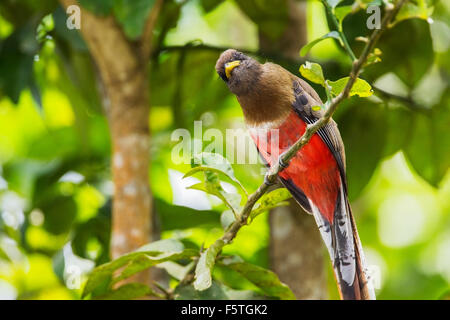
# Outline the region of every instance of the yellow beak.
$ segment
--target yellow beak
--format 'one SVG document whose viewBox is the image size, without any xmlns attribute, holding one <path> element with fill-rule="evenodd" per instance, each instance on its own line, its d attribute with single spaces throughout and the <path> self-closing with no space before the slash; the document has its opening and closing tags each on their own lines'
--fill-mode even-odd
<svg viewBox="0 0 450 320">
<path fill-rule="evenodd" d="M 236 67 L 240 65 L 240 61 L 236 60 L 225 64 L 225 73 L 227 78 L 229 79 L 231 75 L 231 71 Z"/>
</svg>

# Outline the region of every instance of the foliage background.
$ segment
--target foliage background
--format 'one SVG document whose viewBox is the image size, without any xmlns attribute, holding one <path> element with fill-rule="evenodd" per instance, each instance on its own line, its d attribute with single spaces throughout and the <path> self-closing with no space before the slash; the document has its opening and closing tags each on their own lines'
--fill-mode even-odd
<svg viewBox="0 0 450 320">
<path fill-rule="evenodd" d="M 110 219 L 112 188 L 110 172 L 110 138 L 97 87 L 96 71 L 80 34 L 65 28 L 65 12 L 55 1 L 23 1 L 1 0 L 0 12 L 0 299 L 79 299 L 82 289 L 69 289 L 66 282 L 70 265 L 78 265 L 85 276 L 93 267 L 109 260 Z M 418 18 L 399 22 L 381 38 L 382 62 L 367 68 L 364 78 L 391 96 L 376 92 L 372 98 L 351 98 L 338 109 L 336 116 L 346 147 L 350 196 L 369 264 L 380 266 L 381 280 L 378 299 L 437 299 L 448 295 L 450 276 L 450 93 L 449 85 L 450 7 L 446 1 L 417 1 L 417 7 L 434 8 L 432 14 L 427 10 Z M 226 209 L 220 202 L 197 191 L 184 189 L 197 180 L 181 180 L 182 175 L 191 167 L 187 164 L 176 165 L 171 158 L 172 147 L 178 142 L 171 140 L 172 130 L 185 127 L 193 133 L 193 121 L 201 119 L 205 128 L 243 128 L 241 110 L 235 99 L 215 73 L 214 64 L 222 49 L 230 47 L 251 51 L 264 60 L 274 60 L 297 74 L 301 61 L 289 61 L 276 56 L 260 56 L 258 44 L 258 27 L 276 38 L 284 27 L 284 1 L 166 1 L 158 23 L 153 54 L 150 62 L 151 112 L 149 121 L 152 133 L 150 183 L 162 238 L 178 238 L 191 247 L 209 246 L 222 232 L 219 215 Z M 244 260 L 268 268 L 268 221 L 265 213 L 242 231 L 225 253 L 240 255 Z M 151 1 L 136 1 L 142 8 L 120 0 L 110 9 L 108 1 L 79 2 L 100 14 L 112 10 L 129 38 L 137 38 L 142 28 L 140 15 Z M 315 46 L 307 59 L 322 62 L 326 78 L 334 80 L 345 75 L 350 65 L 349 60 L 334 40 L 328 39 Z M 318 1 L 307 1 L 308 41 L 316 39 L 329 31 L 326 14 Z M 344 29 L 356 53 L 363 47 L 353 38 L 366 35 L 364 10 L 344 19 Z M 236 175 L 248 190 L 254 190 L 262 181 L 259 165 L 233 165 Z M 254 289 L 250 283 L 243 281 L 231 272 L 217 268 L 214 275 L 235 289 Z M 337 297 L 330 269 L 330 297 Z M 323 98 L 324 92 L 315 87 Z"/>
</svg>

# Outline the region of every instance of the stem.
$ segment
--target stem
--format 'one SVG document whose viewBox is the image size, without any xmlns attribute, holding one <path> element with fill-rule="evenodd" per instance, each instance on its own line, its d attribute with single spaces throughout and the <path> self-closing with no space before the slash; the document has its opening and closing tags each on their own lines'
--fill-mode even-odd
<svg viewBox="0 0 450 320">
<path fill-rule="evenodd" d="M 412 111 L 419 112 L 425 115 L 429 115 L 430 109 L 422 105 L 417 104 L 410 96 L 403 96 L 391 93 L 384 90 L 378 87 L 374 86 L 372 86 L 373 90 L 381 97 L 388 101 L 391 100 L 395 100 L 401 103 L 405 106 L 412 110 Z"/>
<path fill-rule="evenodd" d="M 333 12 L 333 10 L 326 0 L 322 0 L 322 2 L 325 7 L 328 14 L 329 15 L 336 30 L 339 34 L 343 48 L 344 48 L 352 60 L 352 62 L 356 61 L 357 59 L 350 46 L 345 35 L 344 34 L 340 25 L 338 21 Z"/>
</svg>

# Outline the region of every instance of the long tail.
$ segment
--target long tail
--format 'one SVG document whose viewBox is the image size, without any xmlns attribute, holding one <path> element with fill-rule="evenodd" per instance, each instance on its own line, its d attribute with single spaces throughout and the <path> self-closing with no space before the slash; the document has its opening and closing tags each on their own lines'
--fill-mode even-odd
<svg viewBox="0 0 450 320">
<path fill-rule="evenodd" d="M 375 300 L 376 298 L 375 291 L 372 282 L 367 274 L 368 269 L 365 260 L 364 251 L 363 253 L 361 242 L 358 233 L 356 225 L 348 199 L 346 199 L 347 211 L 350 217 L 352 227 L 352 231 L 355 248 L 356 271 L 356 275 L 355 280 L 357 280 L 357 284 L 355 292 L 359 292 L 359 300 Z M 342 292 L 341 293 L 341 298 L 346 299 Z"/>
<path fill-rule="evenodd" d="M 345 300 L 372 300 L 376 299 L 373 287 L 366 274 L 367 270 L 363 251 L 357 230 L 356 225 L 346 193 L 342 184 L 337 198 L 333 221 L 329 222 L 315 205 L 294 185 L 289 181 L 282 179 L 283 184 L 290 190 L 294 198 L 305 210 L 312 213 L 318 226 L 331 258 L 341 298 Z"/>
<path fill-rule="evenodd" d="M 317 224 L 330 255 L 338 284 L 341 299 L 348 300 L 370 300 L 375 299 L 375 293 L 373 287 L 366 274 L 366 267 L 364 255 L 356 226 L 347 197 L 342 185 L 341 186 L 336 203 L 334 219 L 331 223 L 321 214 L 319 210 L 314 204 L 310 202 L 311 208 Z"/>
</svg>

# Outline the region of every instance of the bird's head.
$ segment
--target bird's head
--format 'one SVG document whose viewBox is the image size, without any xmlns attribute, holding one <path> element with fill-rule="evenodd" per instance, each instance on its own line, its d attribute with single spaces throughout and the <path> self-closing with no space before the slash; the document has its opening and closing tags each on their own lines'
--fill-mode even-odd
<svg viewBox="0 0 450 320">
<path fill-rule="evenodd" d="M 257 61 L 234 49 L 229 49 L 221 54 L 216 64 L 216 70 L 219 75 L 227 84 L 231 92 L 232 92 L 238 96 L 247 94 L 252 90 L 259 79 L 262 71 L 261 64 Z"/>
</svg>

